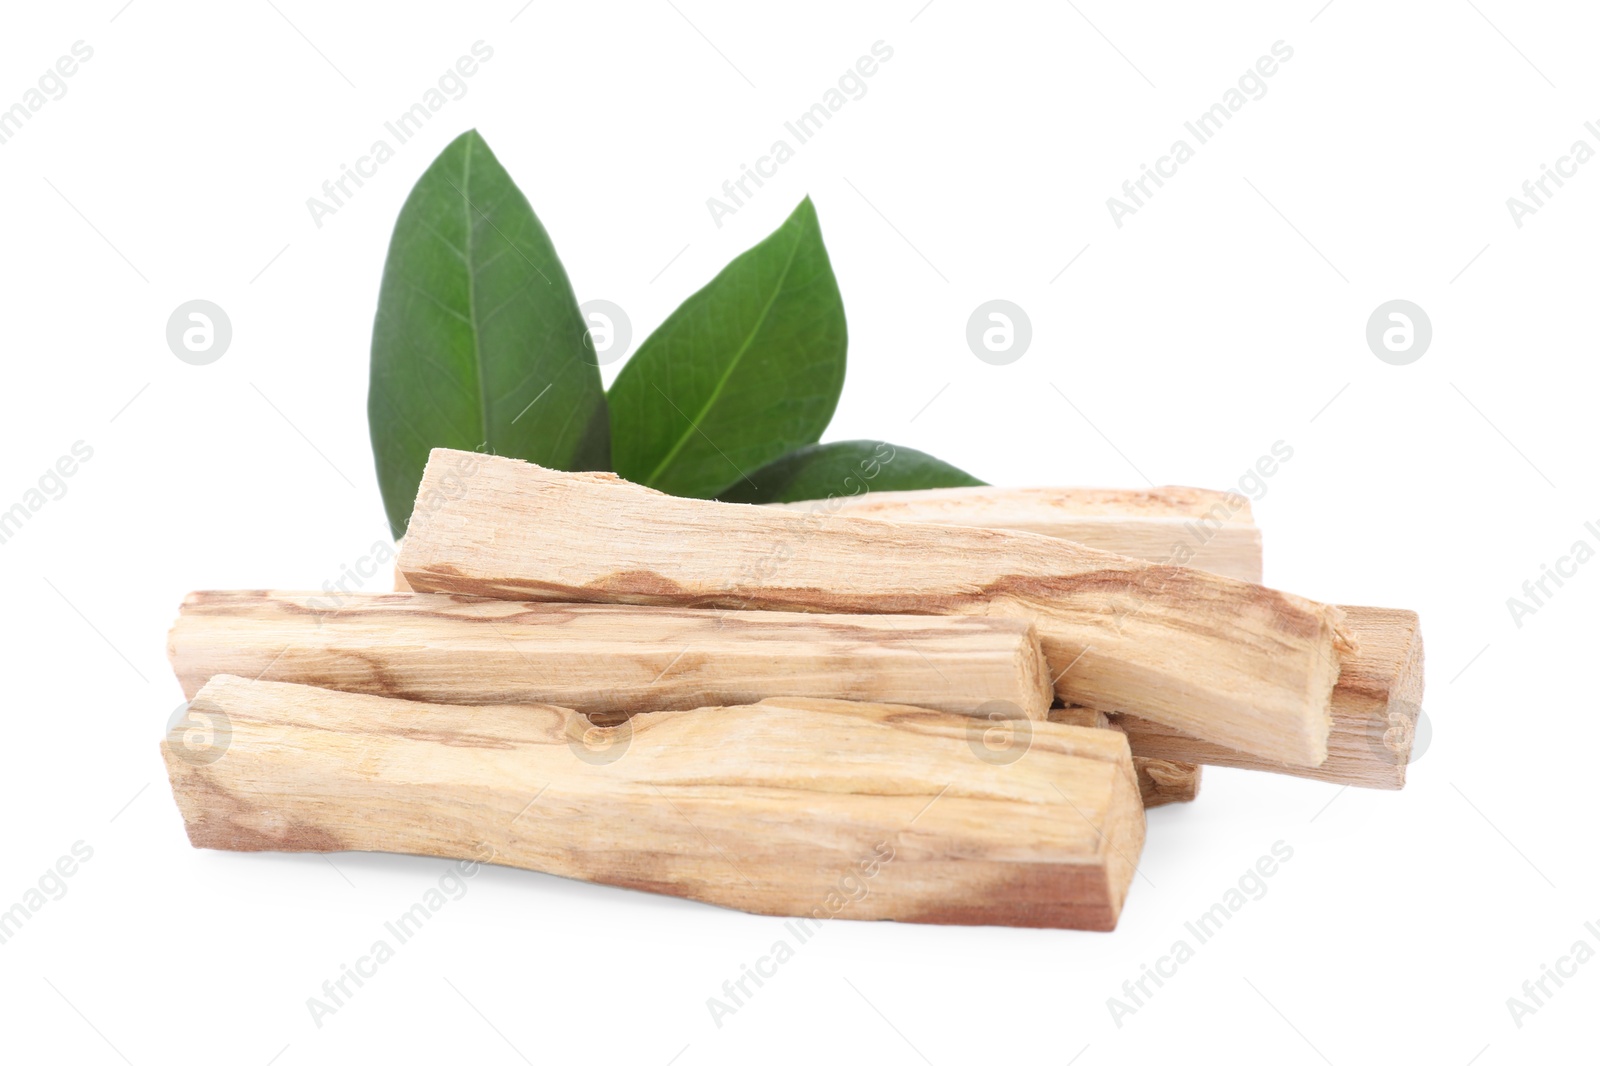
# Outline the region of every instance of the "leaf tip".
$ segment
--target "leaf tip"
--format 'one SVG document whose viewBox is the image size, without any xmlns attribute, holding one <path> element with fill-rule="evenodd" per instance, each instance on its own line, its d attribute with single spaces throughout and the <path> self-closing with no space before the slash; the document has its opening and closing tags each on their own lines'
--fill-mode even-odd
<svg viewBox="0 0 1600 1066">
<path fill-rule="evenodd" d="M 475 126 L 466 130 L 453 139 L 447 147 L 446 152 L 451 148 L 459 147 L 469 148 L 476 144 L 486 146 L 486 141 Z"/>
</svg>

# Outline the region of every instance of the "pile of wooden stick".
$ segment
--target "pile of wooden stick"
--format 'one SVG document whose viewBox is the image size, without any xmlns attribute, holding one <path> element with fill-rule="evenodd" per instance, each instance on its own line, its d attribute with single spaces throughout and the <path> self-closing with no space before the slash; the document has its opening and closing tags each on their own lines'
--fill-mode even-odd
<svg viewBox="0 0 1600 1066">
<path fill-rule="evenodd" d="M 1203 764 L 1248 768 L 1371 788 L 1402 787 L 1423 686 L 1419 621 L 1411 611 L 1326 605 L 1260 586 L 1261 541 L 1243 496 L 1199 490 L 956 489 L 892 492 L 768 507 L 673 498 L 605 474 L 558 472 L 515 460 L 436 449 L 398 558 L 396 593 L 197 592 L 185 601 L 168 648 L 190 710 L 162 744 L 174 793 L 195 846 L 241 850 L 378 850 L 487 861 L 682 896 L 765 914 L 1112 929 L 1142 851 L 1146 807 L 1194 799 Z M 198 747 L 185 724 L 211 723 Z"/>
</svg>

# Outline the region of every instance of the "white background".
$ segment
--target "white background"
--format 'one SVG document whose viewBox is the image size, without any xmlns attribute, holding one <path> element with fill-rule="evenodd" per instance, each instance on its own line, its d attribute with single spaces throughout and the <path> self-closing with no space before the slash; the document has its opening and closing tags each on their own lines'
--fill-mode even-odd
<svg viewBox="0 0 1600 1066">
<path fill-rule="evenodd" d="M 10 906 L 80 839 L 94 855 L 0 952 L 0 1055 L 8 1060 L 155 1063 L 402 1061 L 810 1062 L 1157 1061 L 1514 1063 L 1590 1059 L 1600 964 L 1588 963 L 1518 1028 L 1505 1002 L 1600 920 L 1595 852 L 1593 647 L 1600 564 L 1584 568 L 1518 628 L 1505 602 L 1600 519 L 1593 469 L 1595 232 L 1600 162 L 1584 168 L 1519 229 L 1504 202 L 1600 118 L 1594 13 L 1580 6 L 1463 2 L 1287 4 L 734 3 L 331 5 L 106 2 L 14 7 L 0 36 L 0 106 L 10 106 L 78 39 L 95 55 L 0 151 L 5 374 L 0 509 L 11 506 L 80 439 L 94 457 L 1 551 L 8 683 L 0 908 Z M 780 935 L 779 921 L 491 867 L 319 1029 L 305 1003 L 436 881 L 444 863 L 382 855 L 239 855 L 190 850 L 156 748 L 180 692 L 165 666 L 164 636 L 183 593 L 194 588 L 316 588 L 387 537 L 365 429 L 366 358 L 382 260 L 401 200 L 440 147 L 475 125 L 516 177 L 558 245 L 579 296 L 625 306 L 640 340 L 682 299 L 813 195 L 850 317 L 851 369 L 829 439 L 868 437 L 926 449 L 997 484 L 1229 485 L 1279 439 L 1295 450 L 1257 503 L 1271 584 L 1326 600 L 1416 608 L 1427 632 L 1430 743 L 1400 794 L 1208 769 L 1198 803 L 1153 812 L 1139 877 L 1115 934 L 832 922 L 720 1029 L 705 1002 Z M 495 55 L 421 134 L 319 229 L 304 204 L 481 38 Z M 895 50 L 868 87 L 721 229 L 704 204 L 881 39 Z M 1281 39 L 1295 52 L 1254 99 L 1120 230 L 1104 203 Z M 1214 940 L 1119 1028 L 1105 1005 L 1280 839 L 1294 855 Z M 963 340 L 967 315 L 989 298 L 1012 299 L 1032 317 L 1033 345 L 1009 367 L 980 363 Z M 1363 340 L 1371 310 L 1395 297 L 1417 301 L 1433 320 L 1433 346 L 1412 366 L 1380 363 Z M 173 308 L 200 297 L 227 309 L 235 339 L 213 366 L 181 364 L 163 338 Z"/>
</svg>

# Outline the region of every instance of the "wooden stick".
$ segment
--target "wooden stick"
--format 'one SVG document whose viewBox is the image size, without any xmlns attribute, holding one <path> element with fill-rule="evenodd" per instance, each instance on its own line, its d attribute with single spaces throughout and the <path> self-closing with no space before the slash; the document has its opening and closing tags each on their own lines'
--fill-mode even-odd
<svg viewBox="0 0 1600 1066">
<path fill-rule="evenodd" d="M 1132 715 L 1115 715 L 1111 721 L 1127 734 L 1135 755 L 1276 772 L 1352 786 L 1391 790 L 1403 788 L 1421 708 L 1423 690 L 1424 652 L 1418 617 L 1414 612 L 1366 607 L 1345 607 L 1346 620 L 1360 645 L 1358 653 L 1344 658 L 1341 675 L 1333 696 L 1328 760 L 1318 767 L 1298 767 L 1263 759 L 1203 741 L 1145 718 Z"/>
<path fill-rule="evenodd" d="M 903 524 L 671 497 L 602 473 L 562 473 L 511 459 L 435 450 L 424 473 L 415 513 L 398 561 L 416 590 L 512 598 L 849 613 L 979 614 L 1032 618 L 1041 640 L 1059 698 L 1110 712 L 1134 712 L 1220 744 L 1298 765 L 1319 765 L 1325 757 L 1329 698 L 1348 639 L 1337 608 L 1192 569 L 1152 565 L 1034 534 Z M 455 473 L 470 461 L 471 477 Z"/>
<path fill-rule="evenodd" d="M 1327 760 L 1318 767 L 1299 767 L 1201 740 L 1178 729 L 1134 715 L 1118 715 L 1115 720 L 1128 734 L 1136 756 L 1272 771 L 1359 787 L 1398 789 L 1404 785 L 1423 693 L 1423 646 L 1418 617 L 1414 612 L 1381 608 L 1344 606 L 1345 623 L 1358 650 L 1343 657 L 1341 673 L 1333 690 Z M 1048 529 L 1038 512 L 1053 504 L 1057 509 L 1097 514 L 1150 515 L 1164 511 L 1197 513 L 1206 502 L 1205 490 L 1163 488 L 1148 491 L 951 489 L 896 493 L 874 493 L 827 502 L 845 504 L 845 513 L 887 515 L 983 527 Z M 1140 558 L 1142 545 L 1123 522 L 1100 526 L 1103 537 L 1093 545 Z M 1235 517 L 1248 522 L 1248 503 Z M 1055 535 L 1071 536 L 1064 522 Z M 1255 538 L 1255 560 L 1259 568 L 1259 537 Z"/>
<path fill-rule="evenodd" d="M 743 704 L 774 696 L 820 697 L 915 705 L 985 717 L 1044 719 L 1052 697 L 1038 640 L 1027 619 L 869 615 L 807 615 L 779 612 L 708 612 L 680 608 L 515 602 L 433 594 L 324 594 L 264 591 L 190 593 L 168 638 L 169 657 L 189 699 L 215 674 L 231 674 L 416 700 L 453 703 L 556 703 L 585 713 L 605 715 Z"/>
<path fill-rule="evenodd" d="M 770 505 L 795 510 L 833 513 L 892 521 L 1016 530 L 1071 540 L 1093 548 L 1156 563 L 1187 566 L 1254 583 L 1262 578 L 1262 546 L 1260 530 L 1252 522 L 1249 499 L 1238 493 L 1168 486 L 1143 490 L 1067 488 L 1022 488 L 968 487 L 905 491 L 868 492 L 811 502 Z"/>
<path fill-rule="evenodd" d="M 1027 757 L 1002 763 L 984 759 L 973 744 L 973 719 L 924 709 L 822 700 L 769 699 L 756 706 L 639 715 L 612 730 L 595 727 L 575 712 L 552 706 L 445 706 L 224 676 L 212 679 L 192 702 L 189 715 L 224 725 L 222 750 L 192 747 L 179 726 L 161 746 L 177 803 L 194 846 L 249 851 L 387 851 L 483 861 L 694 899 L 762 914 L 1108 930 L 1114 928 L 1143 843 L 1144 823 L 1125 738 L 1113 732 L 1034 722 Z"/>
</svg>

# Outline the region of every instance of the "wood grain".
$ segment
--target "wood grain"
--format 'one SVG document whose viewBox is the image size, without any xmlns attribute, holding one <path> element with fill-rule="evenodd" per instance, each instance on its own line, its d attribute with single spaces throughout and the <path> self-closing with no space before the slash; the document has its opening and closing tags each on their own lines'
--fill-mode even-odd
<svg viewBox="0 0 1600 1066">
<path fill-rule="evenodd" d="M 892 521 L 1016 530 L 1059 538 L 1153 563 L 1187 566 L 1258 584 L 1262 577 L 1262 539 L 1253 522 L 1248 498 L 1238 493 L 1172 486 L 1142 490 L 1078 488 L 1004 488 L 984 486 L 902 491 L 867 492 L 825 500 L 769 505 L 804 512 L 815 511 Z"/>
<path fill-rule="evenodd" d="M 170 660 L 188 699 L 215 674 L 230 674 L 441 703 L 553 703 L 590 714 L 609 716 L 751 703 L 778 695 L 917 705 L 971 715 L 1043 719 L 1052 699 L 1039 642 L 1026 618 L 798 614 L 790 612 L 711 612 L 683 608 L 519 602 L 433 594 L 326 594 L 270 591 L 205 591 L 188 595 L 167 641 Z"/>
<path fill-rule="evenodd" d="M 228 724 L 220 757 L 196 752 L 176 729 L 161 745 L 175 798 L 194 846 L 247 851 L 385 851 L 478 860 L 694 899 L 761 914 L 1109 930 L 1115 925 L 1141 850 L 1145 824 L 1125 738 L 1116 732 L 1033 722 L 1026 756 L 1003 764 L 984 760 L 973 745 L 974 719 L 925 709 L 819 700 L 772 699 L 754 706 L 638 715 L 622 726 L 600 730 L 574 711 L 546 705 L 445 706 L 221 675 L 198 692 L 190 713 Z"/>
<path fill-rule="evenodd" d="M 1298 765 L 1319 765 L 1325 757 L 1329 699 L 1348 640 L 1339 610 L 1285 593 L 1187 568 L 1154 565 L 1042 536 L 1004 531 L 905 524 L 671 497 L 603 473 L 564 473 L 505 458 L 479 456 L 471 478 L 456 477 L 460 454 L 438 448 L 429 462 L 399 564 L 413 589 L 514 599 L 604 602 L 819 612 L 993 615 L 1030 618 L 1040 637 L 1058 698 L 1112 712 L 1133 712 L 1231 748 Z"/>
<path fill-rule="evenodd" d="M 1319 767 L 1300 767 L 1258 758 L 1199 739 L 1134 714 L 1113 716 L 1112 722 L 1127 733 L 1135 755 L 1276 772 L 1352 786 L 1393 790 L 1403 788 L 1413 753 L 1423 694 L 1424 652 L 1418 616 L 1412 611 L 1346 606 L 1346 620 L 1359 643 L 1359 652 L 1345 657 L 1339 683 L 1334 689 L 1328 759 Z"/>
<path fill-rule="evenodd" d="M 1179 802 L 1190 802 L 1196 798 L 1200 786 L 1201 768 L 1197 763 L 1145 756 L 1135 750 L 1133 764 L 1144 807 L 1149 808 Z M 1050 722 L 1088 728 L 1120 730 L 1117 719 L 1090 708 L 1071 706 L 1053 708 L 1047 713 Z M 1130 738 L 1130 750 L 1134 746 Z"/>
<path fill-rule="evenodd" d="M 1357 651 L 1345 654 L 1331 700 L 1327 761 L 1316 767 L 1297 766 L 1203 741 L 1179 729 L 1132 714 L 1115 718 L 1129 735 L 1137 759 L 1161 756 L 1178 761 L 1265 770 L 1360 787 L 1398 789 L 1404 785 L 1423 697 L 1423 647 L 1418 616 L 1409 610 L 1343 606 L 1344 621 Z M 1048 524 L 1036 517 L 1034 498 L 1042 497 L 1064 510 L 1132 517 L 1202 512 L 1210 496 L 1227 497 L 1202 490 L 1163 488 L 1148 490 L 958 489 L 866 494 L 846 500 L 846 513 L 899 515 L 903 518 L 984 527 L 1020 528 L 1032 521 L 1034 531 L 1046 533 Z M 1117 541 L 1122 525 L 1113 522 L 1102 528 L 1107 535 L 1097 546 L 1139 557 L 1141 545 L 1133 539 Z M 1248 522 L 1248 503 L 1237 515 Z M 1070 536 L 1064 526 L 1052 535 Z M 1254 551 L 1259 566 L 1259 536 Z"/>
</svg>

